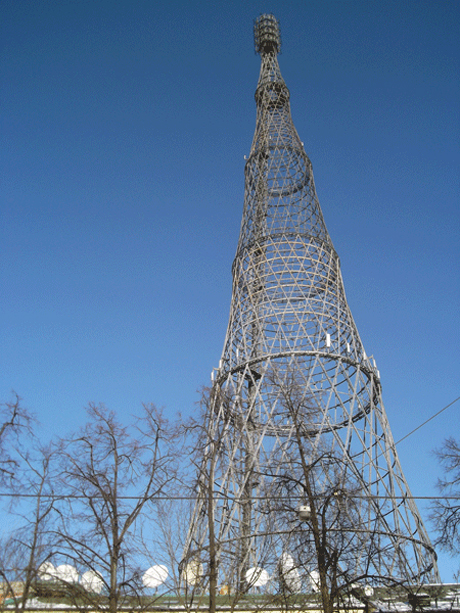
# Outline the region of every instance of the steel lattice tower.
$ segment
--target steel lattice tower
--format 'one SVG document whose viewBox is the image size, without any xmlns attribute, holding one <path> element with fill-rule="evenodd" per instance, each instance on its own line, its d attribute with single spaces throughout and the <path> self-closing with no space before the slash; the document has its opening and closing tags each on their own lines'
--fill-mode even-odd
<svg viewBox="0 0 460 613">
<path fill-rule="evenodd" d="M 281 45 L 278 21 L 271 15 L 261 15 L 254 24 L 255 46 L 261 57 L 261 69 L 255 96 L 257 109 L 256 130 L 245 168 L 245 201 L 240 236 L 232 269 L 233 287 L 230 317 L 222 357 L 214 378 L 208 405 L 206 435 L 197 499 L 187 540 L 184 562 L 193 566 L 192 573 L 202 572 L 210 551 L 209 528 L 212 523 L 219 566 L 219 580 L 243 591 L 248 587 L 248 568 L 263 567 L 272 576 L 283 558 L 295 569 L 298 588 L 315 567 L 314 542 L 308 524 L 299 521 L 297 505 L 312 506 L 327 529 L 332 550 L 337 551 L 339 571 L 347 578 L 364 578 L 382 584 L 389 578 L 396 581 L 427 582 L 439 580 L 435 554 L 403 474 L 382 401 L 380 376 L 373 359 L 367 356 L 346 300 L 339 260 L 327 231 L 316 193 L 311 165 L 291 119 L 288 89 L 280 73 L 277 57 Z"/>
</svg>

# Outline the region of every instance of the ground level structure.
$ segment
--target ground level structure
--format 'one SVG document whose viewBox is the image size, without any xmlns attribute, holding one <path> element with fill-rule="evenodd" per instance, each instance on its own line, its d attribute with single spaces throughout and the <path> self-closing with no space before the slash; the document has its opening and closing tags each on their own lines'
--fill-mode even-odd
<svg viewBox="0 0 460 613">
<path fill-rule="evenodd" d="M 451 611 L 460 613 L 460 584 L 434 584 L 421 586 L 403 586 L 387 588 L 370 588 L 363 590 L 358 587 L 352 588 L 336 607 L 337 613 L 391 613 Z M 238 597 L 232 594 L 217 597 L 217 610 L 224 612 L 246 613 L 265 612 L 275 613 L 280 612 L 295 612 L 322 613 L 319 596 L 315 593 L 305 594 L 261 594 L 253 593 Z M 120 608 L 120 612 L 138 611 L 160 613 L 192 613 L 196 611 L 206 611 L 209 607 L 209 596 L 203 593 L 192 596 L 163 594 L 146 596 L 133 602 L 133 606 Z M 49 612 L 66 610 L 71 611 L 103 611 L 108 609 L 102 594 L 99 606 L 88 607 L 77 602 L 71 603 L 72 599 L 65 595 L 62 588 L 56 596 L 41 596 L 36 595 L 26 602 L 23 610 L 33 613 Z M 0 583 L 0 592 L 7 596 L 1 603 L 0 610 L 7 611 L 16 611 L 20 609 L 21 586 L 19 582 L 14 585 L 14 595 L 6 593 L 5 585 Z"/>
</svg>

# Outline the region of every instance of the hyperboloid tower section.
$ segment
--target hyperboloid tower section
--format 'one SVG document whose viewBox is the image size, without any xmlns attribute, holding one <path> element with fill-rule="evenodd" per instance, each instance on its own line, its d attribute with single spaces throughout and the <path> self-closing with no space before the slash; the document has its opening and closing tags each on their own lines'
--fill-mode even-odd
<svg viewBox="0 0 460 613">
<path fill-rule="evenodd" d="M 222 357 L 209 395 L 197 500 L 189 532 L 182 567 L 189 582 L 199 582 L 204 589 L 209 578 L 240 593 L 275 576 L 290 591 L 304 591 L 320 580 L 342 583 L 432 582 L 438 580 L 436 557 L 402 471 L 382 401 L 380 376 L 373 359 L 367 356 L 346 300 L 338 256 L 327 231 L 316 193 L 311 164 L 291 119 L 288 89 L 279 69 L 280 32 L 278 22 L 272 15 L 261 15 L 254 24 L 255 47 L 261 58 L 261 69 L 255 95 L 257 114 L 255 134 L 245 168 L 245 197 L 241 231 L 232 270 L 233 288 L 229 322 Z"/>
</svg>

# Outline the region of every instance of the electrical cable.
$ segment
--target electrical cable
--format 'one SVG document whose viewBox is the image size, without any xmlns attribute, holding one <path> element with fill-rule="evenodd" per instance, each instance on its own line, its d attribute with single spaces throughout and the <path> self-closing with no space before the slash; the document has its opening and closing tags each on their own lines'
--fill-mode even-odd
<svg viewBox="0 0 460 613">
<path fill-rule="evenodd" d="M 459 396 L 443 408 L 429 418 L 421 424 L 404 436 L 395 443 L 397 445 L 404 440 L 410 436 L 424 426 L 439 415 L 444 411 L 455 403 L 459 400 L 460 400 L 460 396 Z"/>
</svg>

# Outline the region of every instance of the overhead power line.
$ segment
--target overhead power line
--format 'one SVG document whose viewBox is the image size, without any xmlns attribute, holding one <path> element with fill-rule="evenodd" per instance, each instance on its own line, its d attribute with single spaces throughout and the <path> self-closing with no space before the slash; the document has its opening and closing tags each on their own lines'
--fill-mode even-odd
<svg viewBox="0 0 460 613">
<path fill-rule="evenodd" d="M 355 499 L 362 499 L 385 500 L 391 499 L 404 500 L 460 500 L 460 494 L 447 496 L 424 496 L 404 495 L 400 496 L 388 495 L 377 495 L 347 494 L 348 498 Z M 76 500 L 105 500 L 102 495 L 87 496 L 76 494 L 62 494 L 58 495 L 48 494 L 43 494 L 39 496 L 44 500 L 48 500 L 52 499 L 56 501 L 69 499 Z M 160 501 L 192 501 L 196 500 L 196 495 L 188 496 L 156 496 L 149 499 L 151 502 Z M 12 493 L 2 492 L 0 497 L 21 498 L 38 498 L 38 494 L 24 494 L 16 492 Z M 137 496 L 119 495 L 116 500 L 139 500 L 143 496 Z M 286 496 L 270 496 L 271 500 L 286 500 Z M 304 500 L 304 496 L 294 495 L 290 499 L 295 499 Z M 253 497 L 252 500 L 266 500 L 264 496 Z M 223 494 L 215 494 L 213 498 L 218 499 L 225 497 Z M 240 502 L 246 500 L 245 498 L 239 498 Z"/>
<path fill-rule="evenodd" d="M 395 443 L 397 445 L 420 429 L 447 409 L 459 400 L 460 400 L 460 396 L 459 396 L 443 408 L 437 412 L 421 424 L 415 428 Z"/>
</svg>

